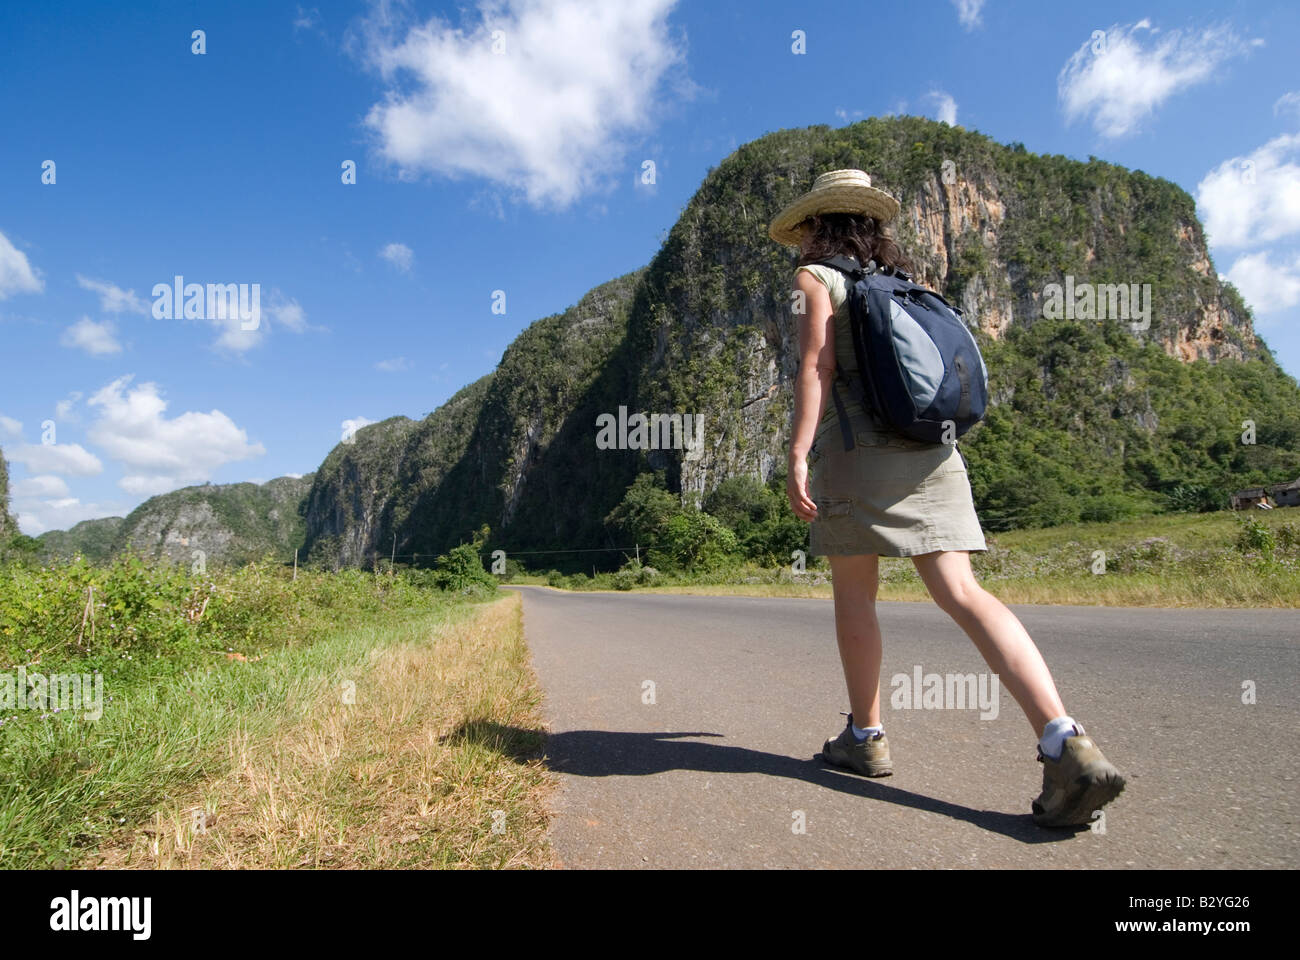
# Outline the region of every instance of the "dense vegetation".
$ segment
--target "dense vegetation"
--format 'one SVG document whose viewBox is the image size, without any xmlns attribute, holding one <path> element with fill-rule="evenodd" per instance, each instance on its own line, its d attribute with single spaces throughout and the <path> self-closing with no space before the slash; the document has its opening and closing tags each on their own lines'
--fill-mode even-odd
<svg viewBox="0 0 1300 960">
<path fill-rule="evenodd" d="M 374 573 L 351 569 L 334 573 L 260 562 L 195 574 L 187 567 L 126 554 L 98 567 L 82 560 L 45 566 L 31 558 L 0 564 L 0 761 L 0 868 L 73 865 L 120 826 L 140 823 L 154 808 L 228 765 L 226 738 L 239 731 L 294 719 L 344 679 L 359 677 L 373 658 L 379 634 L 416 621 L 423 636 L 465 602 L 495 595 L 497 586 L 477 562 L 467 570 L 463 551 L 441 558 L 434 570 Z M 54 678 L 86 678 L 71 692 L 53 687 Z M 274 668 L 250 673 L 250 667 L 266 658 Z"/>
<path fill-rule="evenodd" d="M 1008 603 L 1093 604 L 1105 606 L 1300 607 L 1300 517 L 1292 510 L 1257 511 L 1185 513 L 1012 531 L 987 535 L 989 550 L 972 555 L 972 563 L 980 582 Z M 832 576 L 824 558 L 775 565 L 754 562 L 734 548 L 734 540 L 725 535 L 687 564 L 675 564 L 663 551 L 650 553 L 664 568 L 649 565 L 644 547 L 639 559 L 629 550 L 618 570 L 565 572 L 558 569 L 511 579 L 571 589 L 600 590 L 664 589 L 674 591 L 781 596 L 830 597 Z M 930 597 L 909 560 L 887 559 L 880 564 L 881 599 L 927 601 Z M 638 495 L 629 500 L 648 504 L 653 498 Z"/>
<path fill-rule="evenodd" d="M 439 558 L 432 569 L 379 575 L 352 569 L 332 575 L 322 571 L 294 570 L 280 563 L 258 562 L 196 574 L 186 567 L 124 553 L 105 565 L 92 565 L 83 559 L 50 565 L 18 561 L 0 565 L 0 673 L 24 666 L 30 669 L 100 671 L 126 682 L 148 677 L 156 669 L 172 670 L 209 665 L 232 653 L 250 657 L 278 647 L 308 643 L 324 623 L 378 612 L 391 605 L 407 606 L 422 594 L 445 592 L 480 596 L 495 591 L 495 582 L 482 568 L 472 543 Z M 474 557 L 477 572 L 466 564 L 466 551 Z"/>
<path fill-rule="evenodd" d="M 121 548 L 119 536 L 125 519 L 121 517 L 104 517 L 80 522 L 67 530 L 48 531 L 35 538 L 38 542 L 37 548 L 41 556 L 50 559 L 72 559 L 79 556 L 93 562 L 103 562 L 112 558 Z"/>
</svg>

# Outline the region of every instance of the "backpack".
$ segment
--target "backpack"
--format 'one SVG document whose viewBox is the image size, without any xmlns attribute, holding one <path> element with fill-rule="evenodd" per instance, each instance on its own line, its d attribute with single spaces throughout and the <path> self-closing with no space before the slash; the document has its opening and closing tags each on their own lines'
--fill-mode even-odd
<svg viewBox="0 0 1300 960">
<path fill-rule="evenodd" d="M 865 269 L 853 257 L 837 256 L 818 261 L 844 273 L 848 281 L 849 323 L 860 376 L 852 378 L 838 368 L 831 388 L 847 451 L 855 444 L 838 386 L 842 385 L 854 391 L 866 410 L 874 412 L 886 428 L 915 440 L 932 443 L 954 442 L 984 416 L 987 404 L 987 370 L 974 337 L 957 308 L 952 307 L 940 294 L 912 282 L 908 274 L 894 268 L 877 269 L 873 260 Z"/>
</svg>

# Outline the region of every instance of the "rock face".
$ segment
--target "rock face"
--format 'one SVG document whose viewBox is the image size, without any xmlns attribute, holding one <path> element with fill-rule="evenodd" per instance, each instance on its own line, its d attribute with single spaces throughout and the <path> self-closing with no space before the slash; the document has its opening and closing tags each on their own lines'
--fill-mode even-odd
<svg viewBox="0 0 1300 960">
<path fill-rule="evenodd" d="M 769 218 L 827 169 L 856 166 L 871 171 L 875 183 L 900 198 L 901 211 L 893 233 L 913 261 L 918 280 L 944 293 L 992 341 L 1042 322 L 1049 284 L 1122 285 L 1150 292 L 1150 318 L 1145 329 L 1130 328 L 1137 345 L 1150 341 L 1178 360 L 1250 360 L 1260 355 L 1251 320 L 1239 297 L 1214 275 L 1191 198 L 1175 185 L 1094 160 L 1085 164 L 1059 157 L 1037 157 L 972 134 L 912 118 L 869 121 L 839 130 L 782 131 L 745 146 L 709 175 L 649 270 L 646 283 L 651 304 L 633 320 L 648 328 L 630 333 L 655 346 L 637 379 L 644 394 L 667 409 L 700 409 L 712 423 L 712 440 L 702 458 L 677 460 L 678 483 L 684 495 L 698 499 L 727 477 L 745 473 L 766 479 L 782 462 L 792 410 L 797 330 L 787 305 L 794 257 L 776 249 L 765 234 Z M 994 396 L 1003 401 L 1014 396 L 1015 384 L 994 376 Z M 708 371 L 702 390 L 700 378 L 679 376 L 681 370 Z M 1113 329 L 1122 318 L 1099 317 Z M 1149 411 L 1149 399 L 1131 401 Z"/>
<path fill-rule="evenodd" d="M 404 562 L 427 563 L 487 522 L 495 531 L 511 527 L 532 543 L 600 534 L 599 519 L 590 521 L 608 499 L 607 491 L 630 481 L 634 463 L 619 455 L 593 458 L 592 428 L 597 413 L 626 391 L 623 366 L 615 360 L 626 333 L 628 313 L 642 270 L 594 288 L 568 311 L 535 322 L 509 346 L 495 372 L 466 387 L 421 422 L 399 417 L 360 429 L 350 444 L 339 444 L 320 467 L 304 509 L 309 553 L 313 560 L 339 565 L 368 564 L 395 551 Z M 573 484 L 573 475 L 584 474 L 590 483 Z"/>
<path fill-rule="evenodd" d="M 740 148 L 707 176 L 649 267 L 596 288 L 567 312 L 536 322 L 509 347 L 497 370 L 418 423 L 400 418 L 360 430 L 353 445 L 335 449 L 319 471 L 304 513 L 313 556 L 337 564 L 367 563 L 392 552 L 418 562 L 465 540 L 482 524 L 491 525 L 494 545 L 517 550 L 616 548 L 602 522 L 639 471 L 663 469 L 669 487 L 696 504 L 725 478 L 746 474 L 766 480 L 784 470 L 797 357 L 797 330 L 788 306 L 794 259 L 766 236 L 770 218 L 826 169 L 860 166 L 902 202 L 895 237 L 914 260 L 919 279 L 946 294 L 985 335 L 995 399 L 1015 424 L 1026 422 L 1019 408 L 1039 392 L 1065 438 L 1073 432 L 1078 457 L 1122 458 L 1158 430 L 1160 397 L 1148 385 L 1149 343 L 1177 361 L 1268 361 L 1238 295 L 1216 278 L 1190 196 L 1171 183 L 1104 163 L 1037 156 L 961 130 L 912 117 L 775 133 Z M 1149 285 L 1151 312 L 1142 330 L 1102 316 L 1090 341 L 1071 345 L 1086 362 L 1023 355 L 1056 351 L 1030 333 L 1043 323 L 1048 284 Z M 673 449 L 599 449 L 596 420 L 622 407 L 629 413 L 693 414 L 704 417 L 706 441 L 698 458 Z M 1068 409 L 1081 388 L 1097 393 L 1110 421 Z M 1003 440 L 978 437 L 978 427 L 963 444 L 975 457 Z M 994 504 L 1013 477 L 976 487 Z M 542 551 L 527 557 L 533 565 L 550 562 Z"/>
</svg>

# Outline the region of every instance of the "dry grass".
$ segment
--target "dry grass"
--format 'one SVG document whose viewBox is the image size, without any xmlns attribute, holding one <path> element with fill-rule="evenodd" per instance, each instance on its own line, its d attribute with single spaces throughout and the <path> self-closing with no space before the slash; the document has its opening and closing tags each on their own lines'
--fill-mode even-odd
<svg viewBox="0 0 1300 960">
<path fill-rule="evenodd" d="M 1124 607 L 1251 608 L 1293 608 L 1300 605 L 1295 574 L 1271 577 L 1249 571 L 1225 570 L 1216 576 L 1177 576 L 1169 574 L 1126 574 L 1103 577 L 1073 576 L 1044 577 L 1036 580 L 978 577 L 983 587 L 1006 603 Z M 637 588 L 633 593 L 665 593 L 716 596 L 784 597 L 832 599 L 832 585 L 781 582 L 752 584 L 703 584 Z M 930 594 L 918 578 L 915 582 L 881 582 L 878 598 L 883 601 L 931 602 Z"/>
<path fill-rule="evenodd" d="M 555 864 L 547 842 L 547 797 L 554 782 L 541 763 L 540 691 L 523 642 L 521 597 L 513 594 L 489 605 L 478 605 L 429 634 L 427 625 L 373 651 L 368 668 L 356 679 L 354 696 L 331 688 L 312 708 L 304 722 L 256 739 L 241 729 L 226 743 L 230 772 L 157 810 L 152 824 L 101 849 L 101 868 L 280 868 L 547 867 Z"/>
</svg>

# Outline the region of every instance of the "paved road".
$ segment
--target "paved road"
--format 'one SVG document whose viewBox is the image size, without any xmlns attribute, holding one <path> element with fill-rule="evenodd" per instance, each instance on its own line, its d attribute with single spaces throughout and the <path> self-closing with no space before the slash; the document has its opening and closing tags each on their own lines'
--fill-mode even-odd
<svg viewBox="0 0 1300 960">
<path fill-rule="evenodd" d="M 1043 650 L 1067 705 L 1129 779 L 1126 793 L 1108 808 L 1103 831 L 1047 831 L 1033 826 L 1028 808 L 1042 781 L 1031 729 L 1003 687 L 997 719 L 981 720 L 977 709 L 891 709 L 893 675 L 980 673 L 986 669 L 973 646 L 936 606 L 882 602 L 878 612 L 886 640 L 882 693 L 895 776 L 872 781 L 825 767 L 815 756 L 826 738 L 842 729 L 845 700 L 829 601 L 554 591 L 522 586 L 525 632 L 546 696 L 549 764 L 562 775 L 552 841 L 569 867 L 1171 867 L 1296 867 L 1300 861 L 1296 768 L 1300 727 L 1300 615 L 1294 611 L 1217 611 L 1028 606 L 1014 608 Z M 1242 704 L 1242 682 L 1255 681 L 1257 704 Z M 644 703 L 646 680 L 654 683 L 654 704 Z"/>
</svg>

